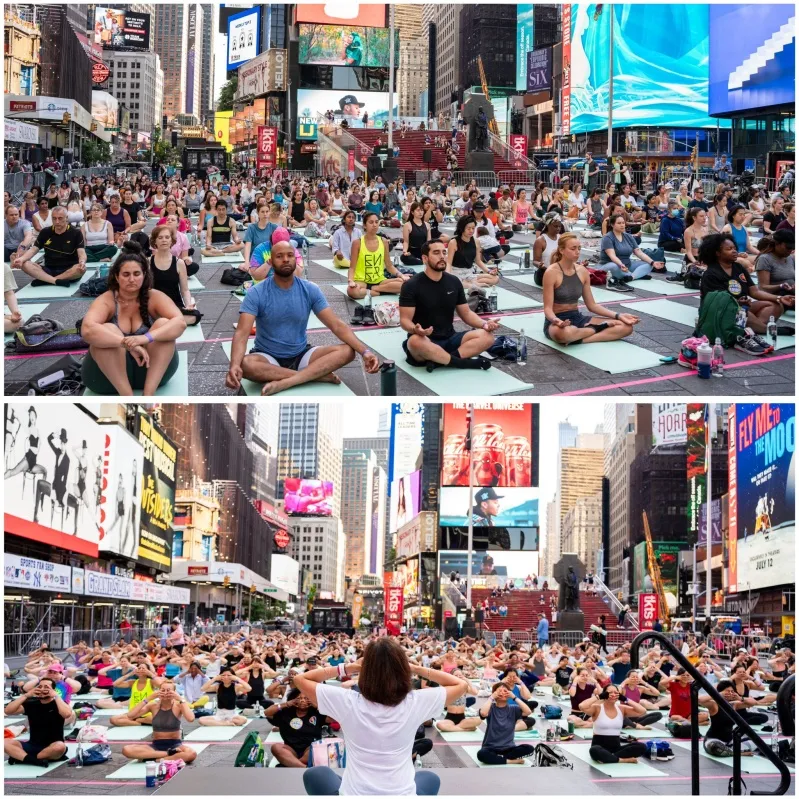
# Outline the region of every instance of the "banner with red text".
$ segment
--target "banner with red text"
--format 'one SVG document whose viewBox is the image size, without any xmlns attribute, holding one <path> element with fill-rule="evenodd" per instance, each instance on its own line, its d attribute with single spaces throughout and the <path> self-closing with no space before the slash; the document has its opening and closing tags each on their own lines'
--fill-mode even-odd
<svg viewBox="0 0 799 799">
<path fill-rule="evenodd" d="M 659 601 L 656 593 L 640 593 L 638 597 L 639 606 L 638 615 L 639 630 L 643 631 L 653 629 L 655 621 L 659 618 Z"/>
<path fill-rule="evenodd" d="M 513 165 L 514 169 L 524 169 L 525 162 L 527 157 L 527 147 L 528 141 L 526 135 L 518 134 L 509 134 L 509 145 L 513 155 Z"/>
<path fill-rule="evenodd" d="M 568 135 L 570 131 L 570 121 L 571 115 L 570 111 L 571 89 L 571 43 L 572 33 L 571 29 L 572 17 L 571 4 L 564 4 L 561 11 L 562 15 L 561 23 L 562 29 L 562 83 L 561 106 L 561 117 L 562 135 Z"/>
<path fill-rule="evenodd" d="M 403 586 L 390 586 L 385 594 L 385 624 L 388 634 L 393 635 L 400 635 L 403 622 Z"/>
<path fill-rule="evenodd" d="M 257 166 L 259 170 L 263 168 L 270 169 L 275 168 L 277 160 L 277 148 L 278 130 L 276 127 L 264 126 L 258 126 Z"/>
</svg>

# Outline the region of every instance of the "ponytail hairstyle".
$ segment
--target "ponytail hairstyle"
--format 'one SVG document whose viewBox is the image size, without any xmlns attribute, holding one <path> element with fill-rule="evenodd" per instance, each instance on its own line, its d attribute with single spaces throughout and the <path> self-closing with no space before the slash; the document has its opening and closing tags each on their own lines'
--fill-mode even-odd
<svg viewBox="0 0 799 799">
<path fill-rule="evenodd" d="M 557 247 L 556 251 L 552 253 L 550 260 L 550 264 L 554 264 L 560 262 L 562 259 L 563 251 L 568 243 L 579 238 L 575 233 L 569 232 L 561 234 L 558 239 Z"/>
<path fill-rule="evenodd" d="M 152 289 L 152 274 L 147 260 L 143 253 L 142 246 L 137 242 L 128 240 L 122 246 L 122 251 L 110 269 L 107 280 L 108 289 L 113 292 L 118 292 L 119 288 L 118 276 L 124 264 L 132 262 L 140 266 L 143 273 L 143 280 L 139 295 L 139 307 L 143 324 L 148 324 L 151 318 L 148 310 L 150 289 Z"/>
</svg>

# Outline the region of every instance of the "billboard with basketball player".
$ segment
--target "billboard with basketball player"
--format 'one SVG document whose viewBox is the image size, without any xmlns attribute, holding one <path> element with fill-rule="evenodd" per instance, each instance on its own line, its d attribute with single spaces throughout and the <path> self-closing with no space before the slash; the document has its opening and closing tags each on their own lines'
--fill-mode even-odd
<svg viewBox="0 0 799 799">
<path fill-rule="evenodd" d="M 728 532 L 729 569 L 728 592 L 733 593 L 795 583 L 795 405 L 774 403 L 731 405 L 729 409 L 729 441 L 728 445 L 729 487 Z"/>
</svg>

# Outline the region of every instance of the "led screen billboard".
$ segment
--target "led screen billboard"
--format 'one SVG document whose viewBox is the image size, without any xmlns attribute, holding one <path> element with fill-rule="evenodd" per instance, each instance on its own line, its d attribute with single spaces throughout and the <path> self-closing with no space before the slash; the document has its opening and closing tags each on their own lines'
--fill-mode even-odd
<svg viewBox="0 0 799 799">
<path fill-rule="evenodd" d="M 424 404 L 415 402 L 392 403 L 389 452 L 388 475 L 389 487 L 398 478 L 417 470 L 421 465 L 422 446 L 424 426 Z"/>
<path fill-rule="evenodd" d="M 477 551 L 537 551 L 539 547 L 539 527 L 491 527 L 481 526 L 473 528 L 473 549 Z M 446 527 L 441 529 L 441 548 L 456 550 L 468 548 L 468 527 Z"/>
<path fill-rule="evenodd" d="M 369 127 L 381 128 L 383 122 L 388 120 L 388 92 L 377 92 L 332 90 L 298 89 L 297 96 L 298 116 L 317 118 L 332 109 L 336 121 L 346 120 L 349 127 L 364 127 L 363 116 L 367 112 Z M 395 99 L 395 114 L 397 108 Z"/>
<path fill-rule="evenodd" d="M 790 404 L 731 405 L 729 411 L 728 465 L 729 469 L 728 547 L 729 557 L 729 593 L 795 583 L 795 406 Z"/>
<path fill-rule="evenodd" d="M 383 27 L 386 23 L 386 3 L 330 3 L 324 4 L 300 3 L 295 5 L 295 23 L 317 23 L 322 24 Z"/>
<path fill-rule="evenodd" d="M 503 527 L 538 527 L 538 506 L 537 489 L 527 488 L 474 488 L 473 503 L 469 503 L 469 487 L 442 487 L 440 494 L 440 527 L 463 527 L 468 525 L 469 516 L 473 516 L 473 527 L 478 528 Z"/>
<path fill-rule="evenodd" d="M 150 50 L 150 15 L 95 5 L 94 32 L 93 36 L 95 44 L 105 49 L 131 49 Z"/>
<path fill-rule="evenodd" d="M 377 28 L 341 25 L 299 24 L 299 63 L 312 65 L 387 68 L 390 62 L 390 34 L 388 28 Z M 395 41 L 394 60 L 395 66 L 399 66 L 399 30 L 395 30 Z"/>
<path fill-rule="evenodd" d="M 228 21 L 227 62 L 228 71 L 236 69 L 257 56 L 259 52 L 260 36 L 259 11 L 257 7 L 231 16 Z"/>
<path fill-rule="evenodd" d="M 516 8 L 517 23 L 516 40 L 516 89 L 523 92 L 527 90 L 527 53 L 534 49 L 534 4 L 518 4 Z"/>
<path fill-rule="evenodd" d="M 395 533 L 408 522 L 419 514 L 421 507 L 421 471 L 419 470 L 395 479 L 392 487 L 390 500 L 391 504 L 390 517 L 390 533 Z"/>
<path fill-rule="evenodd" d="M 717 121 L 708 115 L 708 77 L 709 51 L 708 4 L 594 4 L 571 4 L 571 32 L 569 62 L 563 68 L 569 70 L 570 86 L 570 126 L 567 132 L 577 134 L 607 128 L 610 51 L 610 12 L 614 14 L 614 39 L 613 124 L 616 128 L 655 124 L 665 127 L 716 127 Z M 736 44 L 733 56 L 742 52 Z"/>
<path fill-rule="evenodd" d="M 286 478 L 284 482 L 284 509 L 288 515 L 331 516 L 333 511 L 332 501 L 333 493 L 333 483 L 328 481 L 294 478 Z"/>
</svg>

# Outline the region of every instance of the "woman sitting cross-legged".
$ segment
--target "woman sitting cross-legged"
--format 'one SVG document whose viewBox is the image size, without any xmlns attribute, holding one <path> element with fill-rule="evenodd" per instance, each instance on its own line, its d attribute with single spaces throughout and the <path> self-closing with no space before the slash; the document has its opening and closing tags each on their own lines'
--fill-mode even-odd
<svg viewBox="0 0 799 799">
<path fill-rule="evenodd" d="M 640 712 L 641 706 L 634 702 L 620 703 L 619 689 L 612 684 L 603 689 L 600 694 L 583 704 L 583 708 L 589 715 L 593 723 L 594 732 L 589 752 L 592 759 L 597 762 L 606 764 L 627 763 L 637 763 L 637 758 L 645 755 L 647 748 L 643 742 L 630 743 L 622 745 L 620 737 L 625 717 Z"/>
<path fill-rule="evenodd" d="M 560 235 L 556 251 L 551 255 L 551 263 L 544 275 L 543 283 L 544 305 L 544 334 L 552 341 L 564 345 L 618 340 L 631 335 L 634 327 L 641 320 L 637 316 L 627 313 L 616 313 L 601 306 L 594 300 L 590 286 L 590 275 L 587 269 L 578 263 L 581 247 L 579 239 L 573 232 Z M 588 316 L 577 309 L 581 299 L 589 312 Z"/>
<path fill-rule="evenodd" d="M 384 294 L 399 294 L 402 284 L 410 277 L 399 273 L 391 263 L 387 242 L 377 235 L 379 227 L 379 217 L 375 212 L 369 211 L 363 215 L 364 236 L 352 243 L 347 294 L 352 299 L 362 299 L 369 293 L 373 296 Z M 392 274 L 391 278 L 385 279 L 385 270 Z"/>
<path fill-rule="evenodd" d="M 490 701 L 483 705 L 479 712 L 480 718 L 486 720 L 486 730 L 481 747 L 476 755 L 480 762 L 489 765 L 524 764 L 524 758 L 533 754 L 534 747 L 528 744 L 514 745 L 514 739 L 517 722 L 531 715 L 531 710 L 519 697 L 511 704 L 514 695 L 504 682 L 499 682 L 494 685 Z"/>
<path fill-rule="evenodd" d="M 478 716 L 466 717 L 467 695 L 461 695 L 446 707 L 446 715 L 444 719 L 436 722 L 437 729 L 442 732 L 471 731 L 475 730 L 481 725 L 483 720 Z M 478 688 L 471 683 L 467 682 L 466 693 L 474 697 L 478 696 Z M 459 668 L 451 672 L 452 676 L 465 680 L 465 675 Z"/>
<path fill-rule="evenodd" d="M 203 726 L 241 726 L 247 723 L 247 719 L 243 716 L 238 714 L 237 705 L 237 697 L 251 692 L 251 686 L 242 679 L 236 676 L 230 668 L 224 668 L 219 675 L 206 683 L 203 687 L 204 692 L 217 694 L 217 710 L 213 716 L 202 716 L 198 722 Z"/>
<path fill-rule="evenodd" d="M 272 744 L 271 753 L 282 766 L 294 768 L 307 768 L 310 749 L 314 741 L 322 739 L 322 723 L 328 723 L 319 718 L 318 708 L 295 687 L 288 691 L 285 702 L 275 704 L 268 708 L 265 713 L 267 719 L 278 728 L 280 735 L 283 740 L 283 744 Z"/>
<path fill-rule="evenodd" d="M 152 289 L 152 274 L 138 244 L 126 241 L 122 253 L 111 267 L 108 278 L 108 290 L 94 300 L 83 320 L 81 333 L 90 348 L 82 364 L 83 382 L 94 394 L 132 396 L 134 389 L 142 389 L 145 396 L 153 396 L 157 388 L 173 376 L 179 364 L 175 341 L 186 330 L 186 323 L 179 309 L 166 294 Z"/>
</svg>

